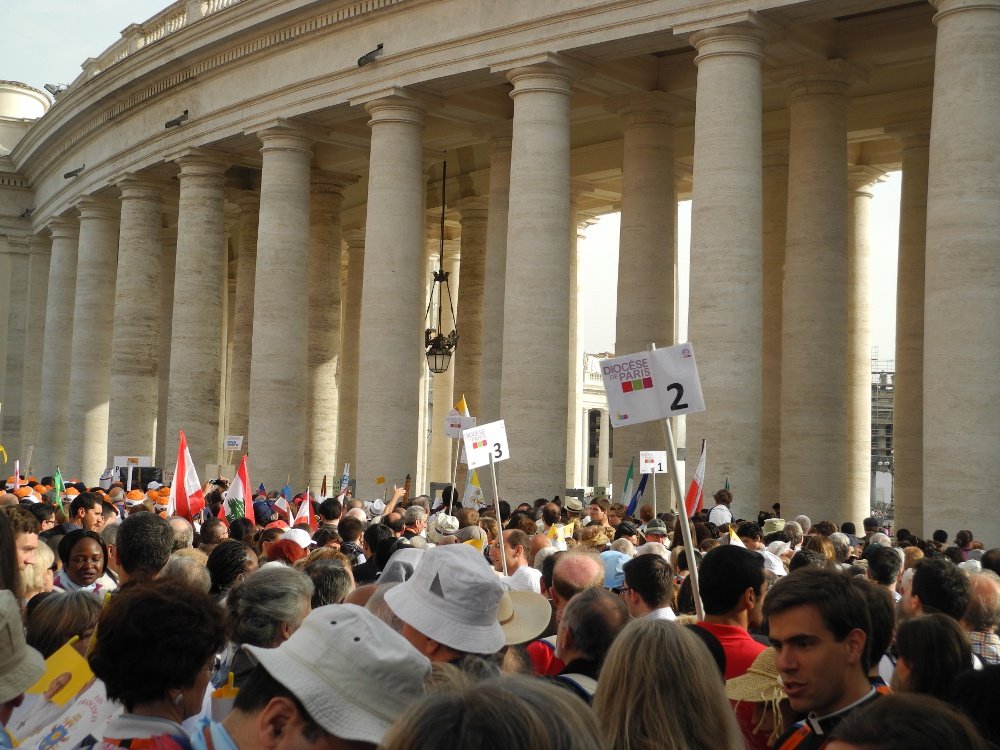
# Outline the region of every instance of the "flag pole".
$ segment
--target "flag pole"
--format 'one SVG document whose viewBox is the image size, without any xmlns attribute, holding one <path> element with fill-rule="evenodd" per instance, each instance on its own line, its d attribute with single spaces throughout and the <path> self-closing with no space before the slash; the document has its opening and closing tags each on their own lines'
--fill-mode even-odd
<svg viewBox="0 0 1000 750">
<path fill-rule="evenodd" d="M 495 465 L 493 452 L 491 450 L 490 455 L 490 468 L 494 491 L 494 506 L 498 525 L 500 522 L 499 489 L 497 483 Z M 503 576 L 508 577 L 508 572 L 507 565 L 503 546 L 504 542 L 503 537 L 503 530 L 501 526 L 499 533 L 498 542 L 501 546 L 499 553 L 501 559 Z"/>
<path fill-rule="evenodd" d="M 673 486 L 683 512 L 678 515 L 686 553 L 688 570 L 691 580 L 693 597 L 698 620 L 704 620 L 703 606 L 700 597 L 700 591 L 697 566 L 695 561 L 694 546 L 691 536 L 690 525 L 677 465 L 675 444 L 669 418 L 665 418 L 660 421 L 667 448 L 667 455 L 669 472 L 672 477 Z M 650 351 L 655 350 L 655 344 L 650 343 Z"/>
<path fill-rule="evenodd" d="M 457 442 L 455 456 L 453 463 L 453 470 L 451 475 L 450 492 L 448 515 L 452 515 L 452 507 L 455 499 L 457 475 L 457 468 L 462 445 L 460 432 L 459 440 L 453 442 Z"/>
</svg>

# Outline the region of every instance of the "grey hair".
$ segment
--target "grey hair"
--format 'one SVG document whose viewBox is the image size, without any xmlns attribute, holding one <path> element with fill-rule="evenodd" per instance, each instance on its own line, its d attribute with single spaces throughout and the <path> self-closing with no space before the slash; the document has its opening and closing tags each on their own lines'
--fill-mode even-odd
<svg viewBox="0 0 1000 750">
<path fill-rule="evenodd" d="M 549 547 L 544 547 L 536 551 L 534 559 L 533 567 L 537 570 L 541 571 L 545 560 L 559 551 L 557 547 L 553 546 L 547 546 Z"/>
<path fill-rule="evenodd" d="M 190 557 L 179 556 L 173 555 L 161 570 L 156 578 L 175 580 L 194 588 L 208 593 L 211 587 L 211 577 L 205 565 Z"/>
<path fill-rule="evenodd" d="M 406 509 L 403 518 L 404 526 L 410 526 L 426 520 L 428 515 L 426 509 L 418 505 L 412 505 Z"/>
<path fill-rule="evenodd" d="M 268 648 L 277 646 L 280 626 L 286 624 L 297 629 L 308 610 L 314 591 L 313 581 L 304 573 L 284 565 L 262 568 L 249 576 L 230 590 L 227 602 L 230 636 L 235 643 L 253 645 Z"/>
<path fill-rule="evenodd" d="M 837 562 L 846 562 L 850 554 L 851 543 L 847 535 L 841 532 L 835 532 L 828 537 L 834 548 Z"/>
<path fill-rule="evenodd" d="M 174 538 L 174 551 L 181 549 L 193 547 L 194 537 L 194 526 L 186 519 L 179 516 L 174 516 L 168 519 Z"/>
<path fill-rule="evenodd" d="M 799 524 L 803 532 L 803 534 L 807 534 L 811 528 L 812 523 L 809 517 L 803 514 L 795 517 L 794 521 Z"/>
<path fill-rule="evenodd" d="M 117 544 L 118 531 L 121 525 L 121 521 L 116 521 L 112 523 L 105 525 L 100 532 L 101 537 L 106 546 L 113 546 Z"/>
<path fill-rule="evenodd" d="M 624 538 L 620 538 L 612 542 L 610 549 L 627 555 L 631 557 L 634 557 L 636 553 L 635 545 L 629 540 Z"/>
<path fill-rule="evenodd" d="M 797 521 L 788 521 L 785 525 L 783 530 L 788 537 L 790 544 L 795 547 L 801 544 L 804 535 L 802 526 Z"/>
<path fill-rule="evenodd" d="M 991 631 L 1000 625 L 1000 576 L 988 569 L 970 575 L 971 589 L 970 600 L 962 619 L 969 629 L 976 631 Z"/>
</svg>

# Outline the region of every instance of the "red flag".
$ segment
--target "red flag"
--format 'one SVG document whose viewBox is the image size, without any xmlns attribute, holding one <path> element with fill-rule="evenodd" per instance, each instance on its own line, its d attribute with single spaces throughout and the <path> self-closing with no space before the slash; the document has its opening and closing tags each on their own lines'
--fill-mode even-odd
<svg viewBox="0 0 1000 750">
<path fill-rule="evenodd" d="M 248 473 L 247 456 L 243 455 L 235 477 L 227 493 L 224 502 L 226 515 L 233 518 L 246 517 L 251 523 L 255 523 L 255 517 L 253 507 L 253 497 Z"/>
<path fill-rule="evenodd" d="M 183 517 L 193 522 L 195 516 L 202 512 L 205 506 L 205 502 L 198 476 L 189 451 L 184 433 L 181 429 L 179 433 L 179 441 L 177 463 L 170 489 L 169 498 L 169 512 Z"/>
<path fill-rule="evenodd" d="M 228 528 L 229 524 L 228 520 L 226 516 L 226 505 L 227 505 L 224 501 L 220 506 L 217 514 L 217 518 L 223 522 Z"/>
<path fill-rule="evenodd" d="M 701 454 L 693 478 L 686 495 L 685 502 L 686 513 L 688 518 L 703 509 L 703 502 L 704 494 L 703 489 L 706 464 L 707 441 L 703 440 Z"/>
</svg>

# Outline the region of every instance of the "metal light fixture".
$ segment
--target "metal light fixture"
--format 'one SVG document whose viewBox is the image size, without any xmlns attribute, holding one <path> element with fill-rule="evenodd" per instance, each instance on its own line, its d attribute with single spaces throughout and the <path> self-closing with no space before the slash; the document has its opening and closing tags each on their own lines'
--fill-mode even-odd
<svg viewBox="0 0 1000 750">
<path fill-rule="evenodd" d="M 64 174 L 64 179 L 69 179 L 77 177 L 85 168 L 85 163 L 83 165 Z"/>
<path fill-rule="evenodd" d="M 439 268 L 434 273 L 425 318 L 429 325 L 425 330 L 425 353 L 430 371 L 439 374 L 447 371 L 459 337 L 457 329 L 446 335 L 441 333 L 442 325 L 443 293 L 447 292 L 451 320 L 456 321 L 449 283 L 449 272 L 444 270 L 445 215 L 446 207 L 445 195 L 446 185 L 447 163 L 445 160 L 442 173 L 439 260 Z M 432 312 L 436 290 L 437 292 L 436 327 Z"/>
</svg>

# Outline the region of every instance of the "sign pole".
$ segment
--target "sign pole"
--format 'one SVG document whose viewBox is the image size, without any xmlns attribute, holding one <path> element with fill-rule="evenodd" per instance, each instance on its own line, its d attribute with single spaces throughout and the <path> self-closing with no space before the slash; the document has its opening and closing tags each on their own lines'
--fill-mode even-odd
<svg viewBox="0 0 1000 750">
<path fill-rule="evenodd" d="M 494 490 L 494 506 L 497 518 L 497 523 L 500 524 L 499 488 L 497 482 L 494 457 L 492 451 L 489 457 L 491 474 Z M 501 526 L 498 541 L 501 546 L 499 553 L 502 564 L 502 569 L 504 577 L 509 576 L 503 546 L 504 542 L 503 537 L 503 530 Z"/>
<path fill-rule="evenodd" d="M 449 505 L 448 510 L 448 516 L 452 515 L 452 507 L 455 499 L 457 472 L 457 467 L 462 447 L 461 441 L 460 439 L 456 441 L 456 450 L 453 465 L 453 470 L 451 476 Z"/>
<path fill-rule="evenodd" d="M 653 475 L 653 498 L 654 516 L 656 516 L 658 512 L 657 505 L 657 500 L 656 477 L 656 473 L 654 470 Z"/>
</svg>

